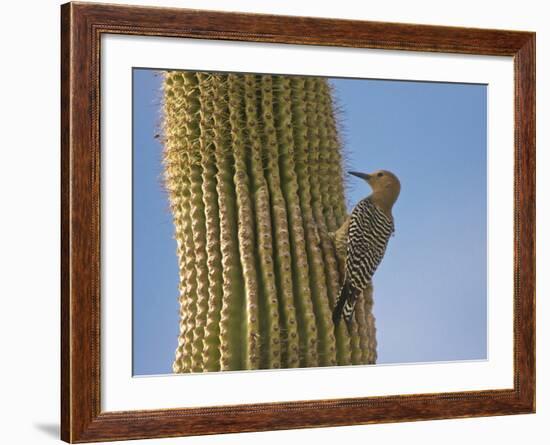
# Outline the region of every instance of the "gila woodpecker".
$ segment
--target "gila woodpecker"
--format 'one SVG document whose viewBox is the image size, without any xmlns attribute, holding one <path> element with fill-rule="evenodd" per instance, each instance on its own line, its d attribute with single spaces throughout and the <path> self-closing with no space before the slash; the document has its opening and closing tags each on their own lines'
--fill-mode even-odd
<svg viewBox="0 0 550 445">
<path fill-rule="evenodd" d="M 372 193 L 357 204 L 349 217 L 339 229 L 333 234 L 336 250 L 342 250 L 344 245 L 346 254 L 344 283 L 334 309 L 332 318 L 336 326 L 339 322 L 342 315 L 349 328 L 351 323 L 355 306 L 357 299 L 364 289 L 371 283 L 372 277 L 383 257 L 390 237 L 394 230 L 392 208 L 400 193 L 400 182 L 394 174 L 385 170 L 380 170 L 370 174 L 355 172 L 348 173 L 366 181 L 372 189 Z"/>
</svg>

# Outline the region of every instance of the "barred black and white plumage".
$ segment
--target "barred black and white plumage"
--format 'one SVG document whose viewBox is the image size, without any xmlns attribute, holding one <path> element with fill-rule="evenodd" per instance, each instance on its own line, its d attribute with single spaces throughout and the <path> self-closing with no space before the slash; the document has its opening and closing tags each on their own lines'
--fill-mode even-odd
<svg viewBox="0 0 550 445">
<path fill-rule="evenodd" d="M 394 222 L 390 212 L 384 211 L 375 201 L 376 196 L 373 194 L 361 200 L 354 208 L 349 218 L 347 232 L 345 268 L 344 282 L 338 299 L 333 312 L 333 322 L 337 325 L 342 315 L 348 326 L 351 322 L 356 302 L 362 291 L 368 287 L 376 270 L 383 258 L 390 238 L 394 230 Z M 372 179 L 374 175 L 361 174 L 371 183 L 376 181 Z M 394 175 L 386 171 L 387 175 Z M 396 200 L 396 195 L 391 204 Z"/>
</svg>

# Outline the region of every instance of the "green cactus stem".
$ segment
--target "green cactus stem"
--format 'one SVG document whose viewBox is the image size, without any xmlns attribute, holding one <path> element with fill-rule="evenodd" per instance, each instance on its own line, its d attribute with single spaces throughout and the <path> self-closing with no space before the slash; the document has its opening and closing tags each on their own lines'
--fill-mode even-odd
<svg viewBox="0 0 550 445">
<path fill-rule="evenodd" d="M 335 231 L 346 218 L 341 148 L 330 89 L 327 79 L 270 75 L 206 73 L 169 71 L 164 74 L 163 91 L 164 176 L 174 223 L 180 279 L 179 294 L 179 336 L 172 368 L 175 373 L 327 366 L 376 362 L 376 343 L 371 290 L 366 291 L 359 301 L 350 333 L 342 322 L 336 330 L 330 317 L 342 283 L 341 261 L 329 233 Z"/>
</svg>

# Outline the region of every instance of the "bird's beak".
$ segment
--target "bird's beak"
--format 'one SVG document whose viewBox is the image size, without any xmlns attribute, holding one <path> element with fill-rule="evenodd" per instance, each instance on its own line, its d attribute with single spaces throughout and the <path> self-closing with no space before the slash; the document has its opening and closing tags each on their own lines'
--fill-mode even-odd
<svg viewBox="0 0 550 445">
<path fill-rule="evenodd" d="M 371 179 L 371 175 L 365 173 L 350 171 L 347 172 L 352 175 L 365 180 L 365 181 L 369 181 Z"/>
</svg>

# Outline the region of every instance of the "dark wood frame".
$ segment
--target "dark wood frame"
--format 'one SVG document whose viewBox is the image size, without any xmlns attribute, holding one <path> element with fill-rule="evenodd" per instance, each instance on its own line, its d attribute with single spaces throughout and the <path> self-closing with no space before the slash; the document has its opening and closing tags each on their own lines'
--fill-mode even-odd
<svg viewBox="0 0 550 445">
<path fill-rule="evenodd" d="M 535 33 L 524 32 L 265 15 L 82 3 L 68 3 L 61 6 L 61 172 L 61 314 L 61 438 L 69 442 L 83 442 L 192 435 L 449 418 L 530 413 L 535 412 Z M 100 113 L 100 36 L 105 33 L 251 41 L 281 43 L 510 56 L 514 58 L 515 84 L 514 359 L 514 389 L 325 400 L 215 407 L 123 412 L 102 412 L 100 408 L 100 169 L 99 117 Z"/>
</svg>

